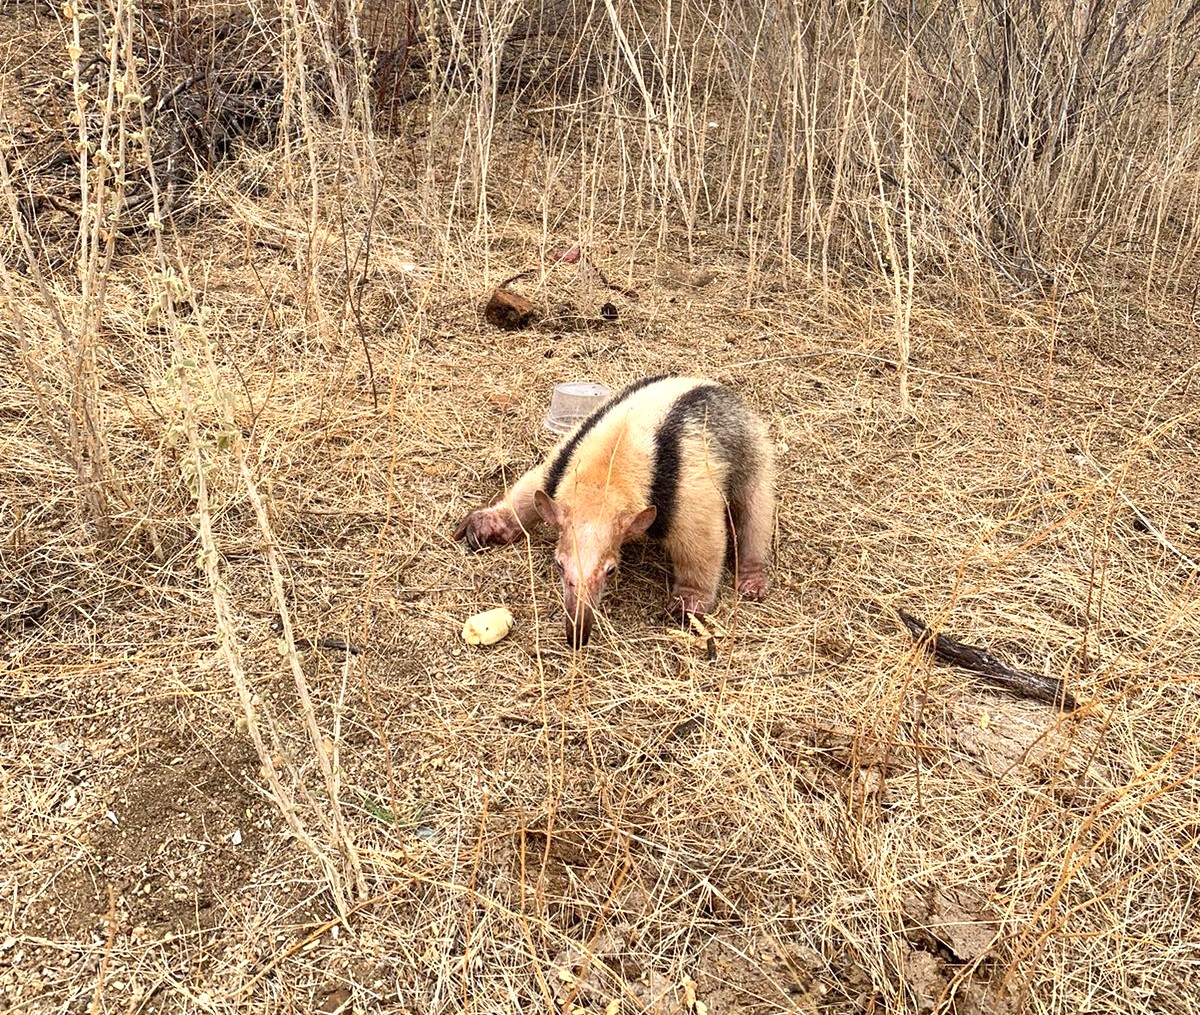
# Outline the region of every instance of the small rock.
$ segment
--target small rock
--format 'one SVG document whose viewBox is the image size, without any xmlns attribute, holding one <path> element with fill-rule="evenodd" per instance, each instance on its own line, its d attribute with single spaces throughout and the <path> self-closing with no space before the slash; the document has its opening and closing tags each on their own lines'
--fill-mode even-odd
<svg viewBox="0 0 1200 1015">
<path fill-rule="evenodd" d="M 494 290 L 484 309 L 484 317 L 492 325 L 508 330 L 516 330 L 528 326 L 533 319 L 536 311 L 536 305 L 524 297 L 505 289 L 499 288 Z"/>
</svg>

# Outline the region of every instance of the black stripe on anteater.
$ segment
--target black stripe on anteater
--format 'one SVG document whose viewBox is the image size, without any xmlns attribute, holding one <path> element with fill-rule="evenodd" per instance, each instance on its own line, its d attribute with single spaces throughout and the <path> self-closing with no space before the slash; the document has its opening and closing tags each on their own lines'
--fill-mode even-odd
<svg viewBox="0 0 1200 1015">
<path fill-rule="evenodd" d="M 650 537 L 663 538 L 670 531 L 678 505 L 680 476 L 682 465 L 682 443 L 685 432 L 704 434 L 717 451 L 715 458 L 727 467 L 723 493 L 728 503 L 749 484 L 760 466 L 754 427 L 747 409 L 733 392 L 719 385 L 705 384 L 691 389 L 679 397 L 663 419 L 655 434 L 656 451 L 649 502 L 657 508 L 655 520 L 648 532 Z"/>
<path fill-rule="evenodd" d="M 665 374 L 641 379 L 631 384 L 597 409 L 578 428 L 572 436 L 561 448 L 547 470 L 544 482 L 544 491 L 551 499 L 555 498 L 559 486 L 572 456 L 581 441 L 607 413 L 638 391 L 670 376 Z"/>
</svg>

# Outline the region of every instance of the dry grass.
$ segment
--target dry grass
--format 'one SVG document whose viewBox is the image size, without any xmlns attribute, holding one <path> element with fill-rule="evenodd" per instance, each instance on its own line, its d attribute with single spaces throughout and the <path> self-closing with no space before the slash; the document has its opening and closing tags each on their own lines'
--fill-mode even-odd
<svg viewBox="0 0 1200 1015">
<path fill-rule="evenodd" d="M 795 7 L 764 24 L 747 5 L 665 7 L 652 18 L 617 5 L 544 5 L 539 36 L 516 4 L 475 4 L 454 26 L 437 3 L 400 7 L 402 27 L 295 6 L 215 31 L 240 9 L 155 9 L 157 33 L 120 1 L 90 19 L 6 6 L 4 129 L 20 143 L 5 169 L 0 468 L 0 891 L 0 999 L 13 1012 L 455 1011 L 712 1012 L 1187 1012 L 1200 1000 L 1200 805 L 1196 719 L 1200 686 L 1200 379 L 1193 300 L 1196 224 L 1191 63 L 1083 54 L 1078 81 L 1110 82 L 1120 104 L 1006 105 L 1012 131 L 1042 115 L 1057 125 L 1053 166 L 964 130 L 998 120 L 978 68 L 972 107 L 933 116 L 920 45 L 897 46 L 885 8 L 862 8 L 861 23 Z M 667 572 L 653 547 L 631 551 L 587 652 L 565 649 L 546 542 L 468 557 L 448 537 L 462 514 L 550 446 L 539 424 L 553 383 L 584 376 L 612 384 L 666 370 L 699 371 L 734 384 L 767 416 L 782 462 L 774 590 L 763 605 L 720 599 L 717 659 L 659 623 Z M 1072 715 L 1003 695 L 916 652 L 891 608 L 901 607 L 1022 667 L 1064 678 L 1083 706 Z M 180 90 L 174 134 L 131 94 L 168 94 L 186 61 L 229 44 L 258 75 Z M 1067 30 L 1046 8 L 1044 78 L 1029 79 L 1037 21 L 1019 21 L 1010 95 L 1054 97 Z M 163 152 L 237 106 L 281 126 L 271 144 L 247 126 L 211 164 Z M 533 266 L 522 286 L 548 313 L 532 330 L 498 334 L 479 314 L 492 285 Z M 363 38 L 386 29 L 413 41 L 377 134 Z M 1001 206 L 937 174 L 931 152 L 982 152 L 974 172 L 1007 182 Z M 513 635 L 490 650 L 469 650 L 457 636 L 467 615 L 503 602 L 518 618 Z M 949 57 L 971 39 L 994 57 L 984 3 L 978 24 L 930 22 Z M 1187 12 L 1132 4 L 1130 22 L 1190 39 Z M 98 21 L 116 41 L 97 92 L 84 48 Z M 84 132 L 98 159 L 54 177 L 52 153 Z M 551 255 L 578 242 L 627 297 Z M 1100 184 L 1083 167 L 1113 167 L 1109 143 L 1130 153 Z M 550 60 L 561 40 L 585 40 L 570 64 Z M 813 60 L 779 63 L 793 34 Z M 611 298 L 621 319 L 602 325 L 595 308 Z M 525 71 L 535 38 L 548 63 Z"/>
</svg>

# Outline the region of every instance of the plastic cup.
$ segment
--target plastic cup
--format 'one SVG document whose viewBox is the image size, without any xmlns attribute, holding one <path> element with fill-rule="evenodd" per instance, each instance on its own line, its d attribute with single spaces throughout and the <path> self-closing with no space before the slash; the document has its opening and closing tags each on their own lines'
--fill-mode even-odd
<svg viewBox="0 0 1200 1015">
<path fill-rule="evenodd" d="M 553 391 L 549 413 L 544 420 L 544 427 L 557 434 L 564 434 L 568 433 L 608 399 L 613 391 L 603 384 L 585 381 L 576 381 L 556 385 Z"/>
</svg>

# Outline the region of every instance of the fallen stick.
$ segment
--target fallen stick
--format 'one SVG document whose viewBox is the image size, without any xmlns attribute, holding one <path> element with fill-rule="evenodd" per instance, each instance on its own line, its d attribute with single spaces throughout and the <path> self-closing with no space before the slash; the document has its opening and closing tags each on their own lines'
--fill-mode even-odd
<svg viewBox="0 0 1200 1015">
<path fill-rule="evenodd" d="M 965 644 L 940 634 L 935 634 L 921 621 L 902 610 L 897 610 L 900 618 L 912 635 L 916 644 L 931 647 L 937 660 L 980 674 L 989 682 L 1021 696 L 1055 705 L 1065 711 L 1074 711 L 1076 707 L 1075 699 L 1060 679 L 1011 668 L 998 660 L 987 650 Z"/>
</svg>

